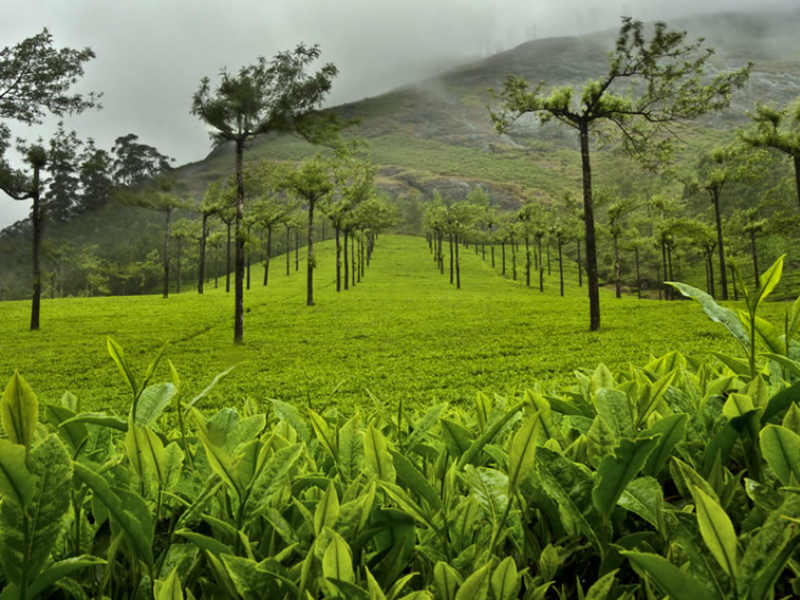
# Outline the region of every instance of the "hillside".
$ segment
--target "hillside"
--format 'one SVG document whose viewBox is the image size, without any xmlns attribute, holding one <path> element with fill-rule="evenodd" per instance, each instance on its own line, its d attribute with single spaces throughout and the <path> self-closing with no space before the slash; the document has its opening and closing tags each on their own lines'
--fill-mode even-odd
<svg viewBox="0 0 800 600">
<path fill-rule="evenodd" d="M 377 185 L 397 200 L 403 217 L 398 230 L 418 234 L 423 203 L 437 190 L 446 198 L 461 199 L 477 186 L 487 191 L 494 205 L 512 210 L 525 198 L 535 198 L 543 202 L 566 193 L 580 193 L 580 163 L 575 132 L 555 123 L 540 126 L 529 120 L 518 123 L 509 135 L 501 136 L 494 131 L 486 106 L 493 101 L 488 88 L 499 88 L 508 73 L 523 75 L 533 84 L 542 80 L 554 85 L 582 83 L 604 73 L 617 31 L 605 31 L 579 37 L 564 37 L 533 40 L 478 62 L 467 64 L 436 77 L 382 95 L 327 109 L 345 120 L 359 120 L 347 133 L 367 140 L 371 160 L 379 166 Z M 736 68 L 751 60 L 755 64 L 747 89 L 737 93 L 729 110 L 703 119 L 678 131 L 686 145 L 680 156 L 685 165 L 696 162 L 698 149 L 732 137 L 734 130 L 747 122 L 746 112 L 757 102 L 774 102 L 781 105 L 800 94 L 800 11 L 792 13 L 756 15 L 722 14 L 669 23 L 671 28 L 686 28 L 691 39 L 704 36 L 715 50 L 713 69 Z M 156 212 L 111 204 L 96 212 L 84 214 L 66 223 L 47 225 L 44 269 L 51 273 L 61 268 L 71 249 L 97 244 L 84 262 L 91 263 L 94 256 L 122 266 L 137 260 L 156 282 L 159 262 L 154 252 L 163 226 Z M 29 293 L 29 230 L 24 222 L 0 232 L 0 299 L 26 297 Z M 657 190 L 662 184 L 615 150 L 614 141 L 593 142 L 593 176 L 597 187 L 613 185 L 629 191 Z M 176 168 L 177 179 L 198 200 L 208 184 L 231 174 L 234 161 L 232 147 L 222 146 L 213 149 L 204 160 Z M 300 139 L 289 135 L 267 135 L 254 140 L 245 159 L 297 160 L 319 150 Z M 777 179 L 789 175 L 789 164 L 779 159 L 770 174 Z M 770 244 L 768 260 L 776 258 L 783 248 Z M 739 206 L 750 201 L 740 193 L 734 199 Z M 730 211 L 735 202 L 728 202 L 723 210 Z M 705 201 L 696 210 L 708 210 Z M 699 285 L 702 274 L 693 279 Z"/>
<path fill-rule="evenodd" d="M 351 134 L 368 140 L 372 160 L 381 166 L 380 186 L 394 195 L 415 192 L 429 197 L 433 189 L 457 198 L 465 196 L 471 186 L 482 185 L 501 206 L 515 206 L 523 196 L 550 196 L 579 187 L 579 162 L 575 132 L 554 124 L 541 126 L 527 122 L 516 127 L 511 136 L 499 136 L 493 129 L 486 106 L 493 101 L 489 89 L 499 89 L 507 73 L 520 74 L 533 84 L 543 81 L 553 85 L 580 84 L 607 71 L 607 58 L 617 31 L 605 31 L 586 36 L 550 38 L 531 41 L 476 63 L 468 64 L 432 79 L 382 95 L 329 109 L 344 119 L 359 119 Z M 688 137 L 689 143 L 701 145 L 720 138 L 718 130 L 746 123 L 746 113 L 757 102 L 785 103 L 800 94 L 800 40 L 795 33 L 800 27 L 800 13 L 781 15 L 715 15 L 671 23 L 670 27 L 687 29 L 690 38 L 704 37 L 716 53 L 712 63 L 715 69 L 737 68 L 749 61 L 755 63 L 748 88 L 735 96 L 729 111 L 700 121 Z M 192 189 L 200 190 L 206 183 L 229 173 L 233 159 L 231 147 L 214 149 L 204 161 L 183 166 L 179 172 Z M 255 141 L 249 153 L 250 158 L 296 159 L 315 150 L 293 137 L 272 135 Z M 624 158 L 601 149 L 594 160 L 618 165 Z M 600 170 L 600 184 L 615 178 Z"/>
</svg>

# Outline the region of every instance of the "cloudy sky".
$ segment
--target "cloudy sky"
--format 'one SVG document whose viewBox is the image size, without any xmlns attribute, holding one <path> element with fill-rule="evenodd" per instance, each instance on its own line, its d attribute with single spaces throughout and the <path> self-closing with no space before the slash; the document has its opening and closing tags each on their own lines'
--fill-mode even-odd
<svg viewBox="0 0 800 600">
<path fill-rule="evenodd" d="M 96 55 L 76 89 L 102 91 L 103 109 L 65 120 L 68 128 L 74 128 L 82 138 L 93 137 L 100 147 L 109 149 L 116 137 L 132 132 L 181 164 L 202 159 L 210 149 L 208 137 L 200 121 L 189 113 L 191 97 L 203 75 L 214 77 L 223 66 L 234 70 L 261 55 L 268 57 L 301 41 L 321 44 L 324 61 L 332 61 L 341 69 L 327 104 L 337 104 L 379 94 L 392 88 L 431 75 L 456 64 L 504 50 L 535 37 L 573 34 L 617 26 L 621 14 L 643 19 L 668 19 L 702 12 L 749 11 L 800 6 L 799 0 L 514 0 L 255 0 L 4 0 L 0 28 L 0 48 L 10 46 L 48 27 L 57 47 L 91 47 Z M 15 202 L 0 194 L 0 229 L 27 214 L 28 203 Z M 8 123 L 16 135 L 32 139 L 49 134 L 48 126 L 27 128 Z"/>
</svg>

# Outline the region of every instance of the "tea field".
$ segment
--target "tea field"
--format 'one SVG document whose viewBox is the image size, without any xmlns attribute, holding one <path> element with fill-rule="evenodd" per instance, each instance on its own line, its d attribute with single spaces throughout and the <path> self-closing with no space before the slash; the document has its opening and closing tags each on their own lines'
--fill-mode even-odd
<svg viewBox="0 0 800 600">
<path fill-rule="evenodd" d="M 6 382 L 17 368 L 44 401 L 54 402 L 67 389 L 79 398 L 82 410 L 127 410 L 128 392 L 107 352 L 105 338 L 110 335 L 125 349 L 127 357 L 141 373 L 163 344 L 168 343 L 166 355 L 179 370 L 188 394 L 201 390 L 215 373 L 238 365 L 204 402 L 221 406 L 239 405 L 249 398 L 262 405 L 272 398 L 319 408 L 335 403 L 346 410 L 353 405 L 371 405 L 375 398 L 393 404 L 401 400 L 409 407 L 440 402 L 471 403 L 477 391 L 513 396 L 538 384 L 546 390 L 572 380 L 575 369 L 590 369 L 602 361 L 614 370 L 675 350 L 703 359 L 712 351 L 738 352 L 730 335 L 705 317 L 696 302 L 616 299 L 610 291 L 602 296 L 603 324 L 601 332 L 588 332 L 588 303 L 573 266 L 567 265 L 565 297 L 560 297 L 556 260 L 541 294 L 534 276 L 531 289 L 525 286 L 523 264 L 519 264 L 517 282 L 500 274 L 500 248 L 496 250 L 496 269 L 472 250 L 462 250 L 462 290 L 450 285 L 447 271 L 439 275 L 423 238 L 385 235 L 379 239 L 371 264 L 362 281 L 349 291 L 336 292 L 332 241 L 319 244 L 315 307 L 305 307 L 305 267 L 302 255 L 298 272 L 292 255 L 290 276 L 286 276 L 284 256 L 271 260 L 269 287 L 262 287 L 263 267 L 253 266 L 251 290 L 245 292 L 245 344 L 237 348 L 232 343 L 232 293 L 225 294 L 223 279 L 208 285 L 202 297 L 186 282 L 181 294 L 123 297 L 74 298 L 44 300 L 41 332 L 28 332 L 29 302 L 0 302 L 0 377 Z M 168 380 L 167 363 L 162 362 L 154 380 Z"/>
</svg>

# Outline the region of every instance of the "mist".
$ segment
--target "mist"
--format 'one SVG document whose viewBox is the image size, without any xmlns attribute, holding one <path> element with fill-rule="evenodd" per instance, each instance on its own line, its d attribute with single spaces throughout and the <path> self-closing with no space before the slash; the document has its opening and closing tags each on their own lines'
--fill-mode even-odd
<svg viewBox="0 0 800 600">
<path fill-rule="evenodd" d="M 222 67 L 234 70 L 262 55 L 269 57 L 302 41 L 321 44 L 323 62 L 334 62 L 341 70 L 326 104 L 331 105 L 362 99 L 431 76 L 466 61 L 483 58 L 534 38 L 578 34 L 617 27 L 621 15 L 647 20 L 669 20 L 699 12 L 697 0 L 624 0 L 617 2 L 602 0 L 407 0 L 401 3 L 366 0 L 237 1 L 143 0 L 115 3 L 104 0 L 39 1 L 5 0 L 3 13 L 14 17 L 0 22 L 0 47 L 11 46 L 47 27 L 53 35 L 55 47 L 91 47 L 98 57 L 86 65 L 84 78 L 73 88 L 77 91 L 103 91 L 103 109 L 64 120 L 68 129 L 75 129 L 81 138 L 93 137 L 99 147 L 110 149 L 116 137 L 132 132 L 181 164 L 202 159 L 210 149 L 209 138 L 200 120 L 189 114 L 191 97 L 203 75 L 214 79 Z M 704 0 L 702 13 L 723 11 L 754 12 L 797 9 L 797 0 Z M 0 228 L 28 215 L 29 202 L 15 202 L 0 195 Z M 55 122 L 29 128 L 7 121 L 14 135 L 28 139 L 47 138 Z"/>
</svg>

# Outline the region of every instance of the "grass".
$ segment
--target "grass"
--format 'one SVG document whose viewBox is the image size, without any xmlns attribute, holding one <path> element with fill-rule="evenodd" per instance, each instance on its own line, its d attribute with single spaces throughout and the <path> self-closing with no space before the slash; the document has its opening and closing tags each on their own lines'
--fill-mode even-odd
<svg viewBox="0 0 800 600">
<path fill-rule="evenodd" d="M 18 368 L 44 402 L 53 402 L 67 389 L 78 396 L 84 409 L 123 409 L 129 402 L 128 393 L 105 350 L 105 336 L 113 336 L 142 373 L 161 345 L 168 341 L 167 355 L 181 372 L 186 397 L 201 390 L 214 375 L 233 364 L 239 365 L 205 402 L 235 406 L 250 397 L 262 405 L 269 397 L 318 407 L 337 402 L 346 410 L 379 398 L 386 402 L 420 406 L 443 400 L 459 403 L 470 401 L 478 390 L 511 395 L 538 384 L 548 387 L 571 380 L 573 371 L 603 362 L 617 368 L 674 350 L 697 356 L 712 351 L 738 352 L 722 327 L 709 322 L 695 303 L 619 299 L 602 289 L 602 332 L 588 332 L 588 303 L 571 270 L 568 274 L 566 297 L 559 297 L 556 263 L 543 293 L 525 287 L 523 266 L 519 270 L 520 283 L 501 276 L 471 250 L 462 250 L 462 290 L 458 290 L 436 271 L 423 238 L 384 235 L 379 239 L 371 266 L 361 284 L 346 292 L 335 292 L 332 242 L 319 244 L 315 307 L 305 307 L 304 265 L 286 277 L 282 258 L 273 259 L 269 288 L 261 287 L 261 269 L 254 269 L 252 289 L 245 295 L 245 344 L 238 348 L 232 344 L 232 295 L 210 285 L 204 297 L 190 291 L 164 299 L 159 296 L 118 297 L 44 300 L 41 332 L 27 332 L 29 302 L 0 302 L 0 376 L 5 382 Z M 169 379 L 165 363 L 157 370 L 156 381 Z"/>
</svg>

